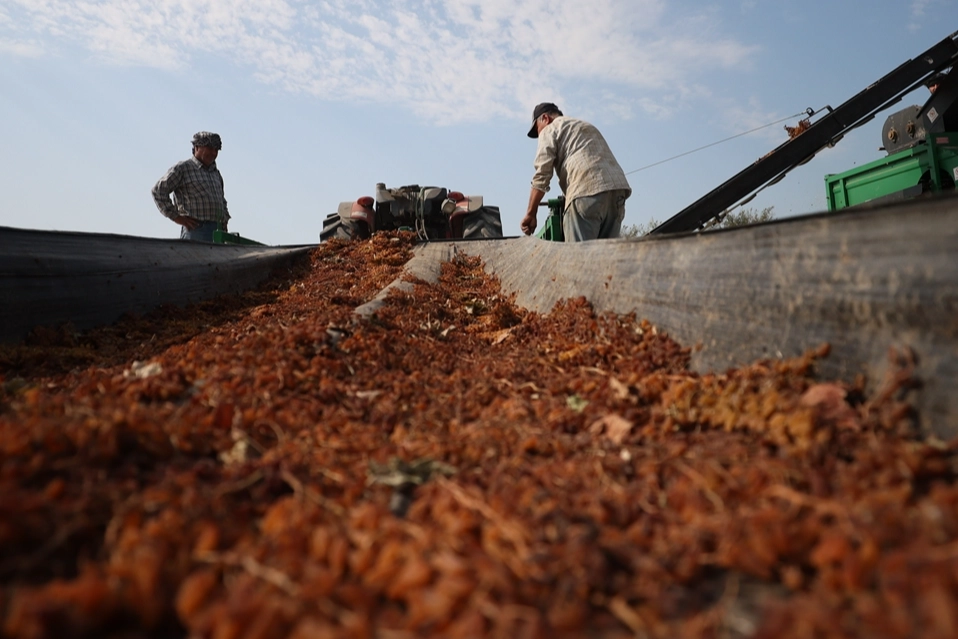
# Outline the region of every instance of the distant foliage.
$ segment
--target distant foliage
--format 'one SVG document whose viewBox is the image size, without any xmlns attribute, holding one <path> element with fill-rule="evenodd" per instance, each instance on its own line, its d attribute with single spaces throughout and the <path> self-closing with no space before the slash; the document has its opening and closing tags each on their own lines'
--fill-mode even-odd
<svg viewBox="0 0 958 639">
<path fill-rule="evenodd" d="M 627 238 L 637 238 L 647 234 L 661 223 L 651 218 L 648 223 L 635 225 L 622 225 L 620 232 L 620 237 Z"/>
<path fill-rule="evenodd" d="M 729 212 L 720 223 L 710 228 L 729 228 L 765 222 L 774 219 L 773 207 L 767 207 L 759 211 L 753 208 L 743 209 L 738 212 Z"/>
<path fill-rule="evenodd" d="M 766 222 L 774 219 L 773 207 L 769 206 L 760 211 L 753 208 L 744 209 L 740 211 L 727 213 L 721 222 L 708 227 L 710 229 L 716 229 L 729 228 L 759 223 Z M 622 225 L 620 232 L 620 237 L 627 238 L 637 238 L 648 234 L 661 223 L 654 219 L 650 219 L 646 224 Z"/>
</svg>

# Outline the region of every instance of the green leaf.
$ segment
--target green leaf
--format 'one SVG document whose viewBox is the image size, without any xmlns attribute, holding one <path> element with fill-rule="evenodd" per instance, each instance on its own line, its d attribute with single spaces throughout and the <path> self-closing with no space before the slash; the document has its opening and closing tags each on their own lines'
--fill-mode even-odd
<svg viewBox="0 0 958 639">
<path fill-rule="evenodd" d="M 589 401 L 582 398 L 576 394 L 567 397 L 567 404 L 570 409 L 576 412 L 580 413 L 589 405 Z"/>
</svg>

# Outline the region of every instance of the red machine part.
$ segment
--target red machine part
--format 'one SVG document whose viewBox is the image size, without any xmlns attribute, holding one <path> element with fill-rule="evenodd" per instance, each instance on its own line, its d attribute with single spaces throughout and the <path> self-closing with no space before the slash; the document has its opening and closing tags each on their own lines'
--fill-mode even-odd
<svg viewBox="0 0 958 639">
<path fill-rule="evenodd" d="M 351 207 L 350 215 L 350 219 L 355 222 L 360 229 L 360 233 L 365 237 L 369 237 L 375 230 L 374 199 L 369 196 L 364 196 L 356 200 Z"/>
<path fill-rule="evenodd" d="M 470 199 L 460 192 L 450 192 L 447 197 L 455 203 L 455 209 L 449 214 L 451 237 L 460 238 L 463 236 L 463 223 L 464 217 L 470 213 Z"/>
</svg>

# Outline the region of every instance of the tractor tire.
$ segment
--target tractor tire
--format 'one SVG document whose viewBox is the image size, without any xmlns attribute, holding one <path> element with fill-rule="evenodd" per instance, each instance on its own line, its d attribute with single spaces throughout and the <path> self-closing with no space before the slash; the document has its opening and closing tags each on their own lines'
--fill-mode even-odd
<svg viewBox="0 0 958 639">
<path fill-rule="evenodd" d="M 501 218 L 498 206 L 484 206 L 474 213 L 466 217 L 463 223 L 463 239 L 499 238 L 503 236 Z"/>
<path fill-rule="evenodd" d="M 360 237 L 360 235 L 354 223 L 343 220 L 338 213 L 334 213 L 328 215 L 324 221 L 320 236 L 320 241 L 324 242 L 334 238 L 349 240 Z"/>
</svg>

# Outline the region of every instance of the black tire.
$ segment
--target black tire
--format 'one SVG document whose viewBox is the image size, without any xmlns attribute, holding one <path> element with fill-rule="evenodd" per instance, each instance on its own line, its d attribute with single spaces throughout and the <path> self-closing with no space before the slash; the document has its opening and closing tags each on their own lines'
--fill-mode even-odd
<svg viewBox="0 0 958 639">
<path fill-rule="evenodd" d="M 355 223 L 343 220 L 338 213 L 334 213 L 327 216 L 323 223 L 323 228 L 320 235 L 320 241 L 324 242 L 334 238 L 349 240 L 361 237 Z"/>
<path fill-rule="evenodd" d="M 463 222 L 463 239 L 469 239 L 495 238 L 503 237 L 500 212 L 498 206 L 484 206 L 466 217 Z"/>
</svg>

